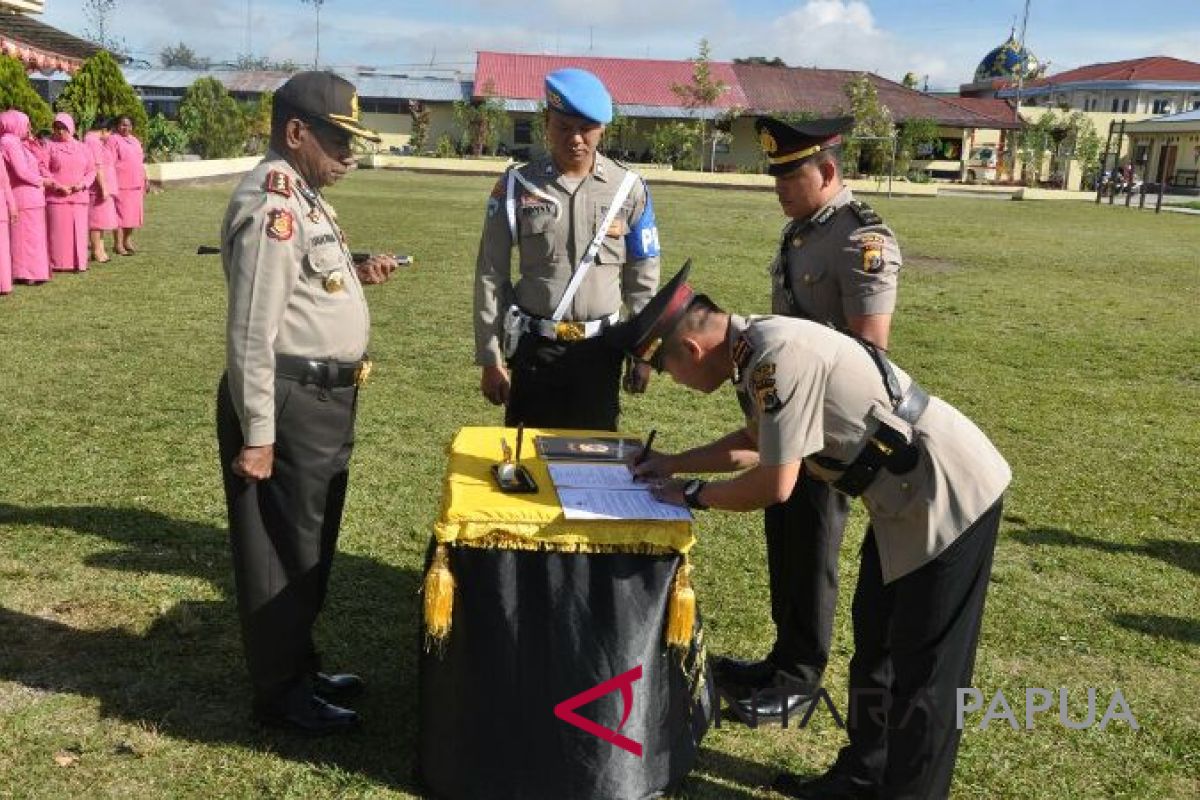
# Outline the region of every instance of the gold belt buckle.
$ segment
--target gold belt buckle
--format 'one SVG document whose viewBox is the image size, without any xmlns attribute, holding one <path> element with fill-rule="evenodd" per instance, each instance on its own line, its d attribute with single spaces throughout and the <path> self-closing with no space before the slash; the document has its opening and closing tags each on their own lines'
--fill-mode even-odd
<svg viewBox="0 0 1200 800">
<path fill-rule="evenodd" d="M 373 362 L 368 359 L 362 359 L 356 369 L 354 380 L 355 386 L 359 388 L 363 387 L 367 382 L 373 367 Z"/>
<path fill-rule="evenodd" d="M 561 321 L 556 324 L 555 328 L 556 338 L 563 341 L 578 341 L 585 339 L 585 323 L 579 322 L 573 322 Z"/>
</svg>

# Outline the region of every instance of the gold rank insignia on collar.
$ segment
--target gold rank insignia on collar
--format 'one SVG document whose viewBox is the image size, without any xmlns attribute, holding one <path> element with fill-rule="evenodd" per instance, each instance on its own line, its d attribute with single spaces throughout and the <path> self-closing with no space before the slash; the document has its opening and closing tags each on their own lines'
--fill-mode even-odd
<svg viewBox="0 0 1200 800">
<path fill-rule="evenodd" d="M 344 289 L 345 279 L 341 270 L 333 270 L 325 275 L 323 279 L 323 286 L 326 291 L 331 294 L 339 292 Z"/>
</svg>

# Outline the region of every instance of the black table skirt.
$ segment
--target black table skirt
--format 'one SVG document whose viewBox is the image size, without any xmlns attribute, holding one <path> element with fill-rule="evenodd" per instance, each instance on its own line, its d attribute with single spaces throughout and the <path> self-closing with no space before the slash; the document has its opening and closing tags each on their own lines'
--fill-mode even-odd
<svg viewBox="0 0 1200 800">
<path fill-rule="evenodd" d="M 500 549 L 451 548 L 449 565 L 457 581 L 451 634 L 441 648 L 423 652 L 420 661 L 420 769 L 425 786 L 436 796 L 458 800 L 637 800 L 675 790 L 692 767 L 712 708 L 697 611 L 697 636 L 687 654 L 666 647 L 664 633 L 669 595 L 680 556 L 557 553 Z M 640 666 L 643 676 L 632 684 L 632 709 L 620 733 L 643 746 L 640 757 L 560 719 L 553 709 L 565 700 Z M 579 714 L 611 730 L 619 727 L 625 704 L 618 690 L 576 709 Z"/>
</svg>

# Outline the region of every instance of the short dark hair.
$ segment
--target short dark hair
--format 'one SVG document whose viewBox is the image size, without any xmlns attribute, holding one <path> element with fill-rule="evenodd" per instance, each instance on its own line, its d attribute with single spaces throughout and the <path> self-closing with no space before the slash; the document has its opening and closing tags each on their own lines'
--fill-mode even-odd
<svg viewBox="0 0 1200 800">
<path fill-rule="evenodd" d="M 829 163 L 833 164 L 837 171 L 838 175 L 842 175 L 841 157 L 842 146 L 838 144 L 820 151 L 811 158 L 811 162 L 815 166 L 819 168 L 825 163 Z"/>
<path fill-rule="evenodd" d="M 112 122 L 108 117 L 100 115 L 96 117 L 92 122 L 89 129 L 93 131 L 100 130 L 107 130 L 114 126 Z"/>
<path fill-rule="evenodd" d="M 707 294 L 697 294 L 692 299 L 683 315 L 669 334 L 665 337 L 656 354 L 657 358 L 651 362 L 655 368 L 661 370 L 663 362 L 668 352 L 673 352 L 678 346 L 679 341 L 686 335 L 706 329 L 713 315 L 725 313 Z"/>
</svg>

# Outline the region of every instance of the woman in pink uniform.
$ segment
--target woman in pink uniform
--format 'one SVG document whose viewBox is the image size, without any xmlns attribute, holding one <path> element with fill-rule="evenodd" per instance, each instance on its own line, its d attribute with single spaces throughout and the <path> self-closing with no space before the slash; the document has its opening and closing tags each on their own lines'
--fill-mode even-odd
<svg viewBox="0 0 1200 800">
<path fill-rule="evenodd" d="M 15 224 L 19 218 L 18 210 L 15 198 L 11 190 L 7 169 L 3 165 L 3 157 L 0 155 L 0 296 L 9 294 L 12 290 L 12 269 L 9 228 L 10 224 Z"/>
<path fill-rule="evenodd" d="M 118 184 L 111 151 L 107 145 L 111 123 L 105 118 L 97 118 L 84 138 L 96 165 L 96 178 L 90 193 L 88 226 L 93 258 L 98 263 L 107 263 L 110 259 L 104 246 L 103 231 L 114 231 L 119 227 L 114 198 Z"/>
<path fill-rule="evenodd" d="M 116 208 L 119 226 L 115 234 L 114 248 L 119 255 L 132 255 L 136 252 L 129 239 L 134 229 L 143 226 L 143 205 L 146 183 L 143 148 L 140 142 L 133 134 L 133 125 L 130 116 L 120 116 L 117 121 L 116 132 L 107 140 L 112 153 L 117 179 Z"/>
<path fill-rule="evenodd" d="M 88 262 L 88 209 L 91 187 L 96 175 L 95 160 L 89 148 L 74 138 L 75 124 L 69 113 L 59 113 L 54 117 L 52 138 L 46 149 L 46 166 L 43 174 L 46 197 L 49 256 L 51 268 L 57 271 L 86 271 Z"/>
<path fill-rule="evenodd" d="M 0 114 L 0 148 L 18 210 L 17 222 L 10 222 L 10 244 L 13 280 L 17 283 L 38 284 L 46 282 L 50 277 L 46 231 L 45 195 L 37 157 L 26 143 L 30 128 L 29 119 L 25 113 L 11 109 Z"/>
</svg>

